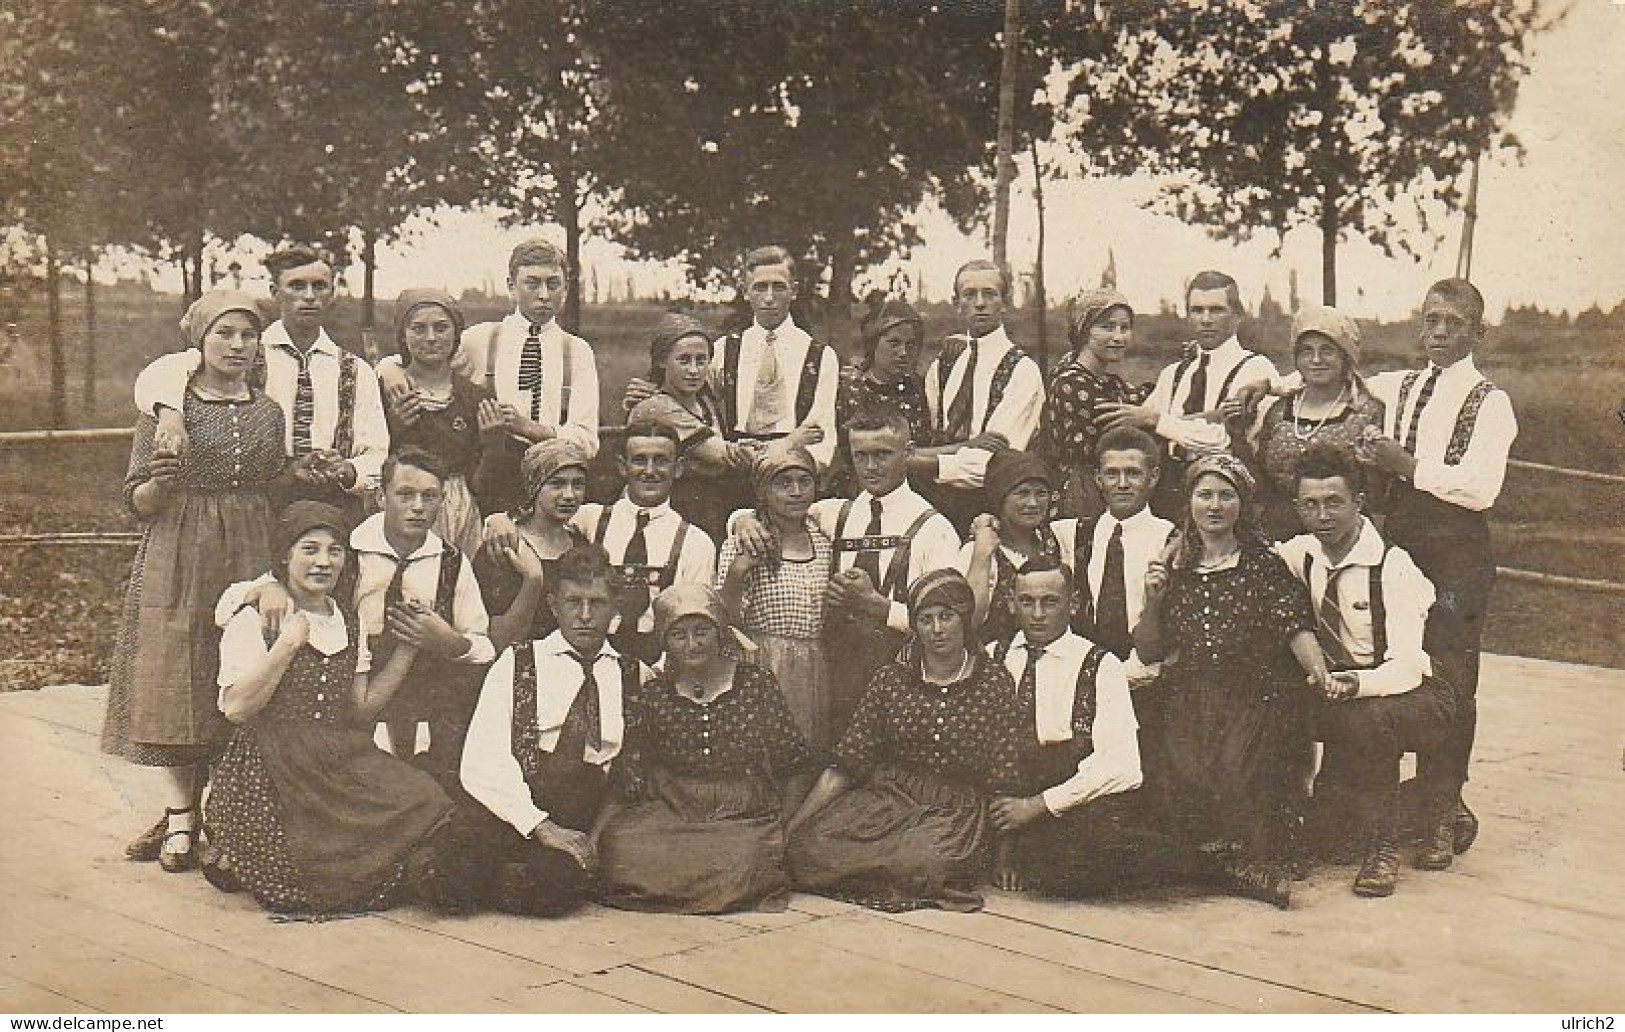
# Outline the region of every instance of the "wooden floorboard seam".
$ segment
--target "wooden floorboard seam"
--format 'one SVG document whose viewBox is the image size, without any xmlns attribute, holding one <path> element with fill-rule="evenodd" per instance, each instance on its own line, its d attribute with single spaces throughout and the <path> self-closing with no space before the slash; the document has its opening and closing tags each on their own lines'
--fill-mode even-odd
<svg viewBox="0 0 1625 1032">
<path fill-rule="evenodd" d="M 784 1013 L 765 1003 L 736 995 L 719 988 L 700 985 L 664 973 L 645 966 L 649 961 L 640 961 L 620 966 L 632 970 L 692 989 L 730 1000 L 737 1003 L 773 1014 Z M 652 959 L 660 959 L 690 951 L 686 950 Z"/>
</svg>

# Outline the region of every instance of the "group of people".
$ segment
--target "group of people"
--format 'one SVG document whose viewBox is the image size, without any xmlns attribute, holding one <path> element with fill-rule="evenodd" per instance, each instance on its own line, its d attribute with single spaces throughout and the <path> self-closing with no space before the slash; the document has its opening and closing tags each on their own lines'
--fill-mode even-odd
<svg viewBox="0 0 1625 1032">
<path fill-rule="evenodd" d="M 1307 307 L 1293 319 L 1289 376 L 1235 337 L 1244 310 L 1233 278 L 1203 271 L 1186 290 L 1192 343 L 1147 389 L 1118 374 L 1133 341 L 1134 308 L 1114 290 L 1089 291 L 1073 306 L 1070 355 L 1048 376 L 1006 333 L 1009 276 L 991 260 L 966 263 L 953 282 L 963 328 L 926 363 L 923 319 L 900 299 L 870 305 L 856 367 L 794 322 L 795 262 L 778 246 L 746 254 L 740 283 L 753 323 L 723 336 L 688 315 L 665 315 L 651 333 L 649 374 L 626 385 L 626 426 L 614 435 L 620 494 L 590 482 L 601 437 L 594 349 L 559 326 L 567 260 L 551 243 L 525 241 L 509 257 L 512 314 L 472 327 L 446 292 L 411 289 L 396 304 L 398 353 L 371 368 L 326 334 L 334 270 L 316 251 L 290 246 L 266 260 L 280 319 L 265 328 L 253 297 L 217 290 L 193 303 L 181 324 L 188 348 L 156 359 L 136 381 L 138 420 L 123 500 L 144 525 L 113 657 L 103 750 L 164 771 L 165 813 L 127 852 L 293 914 L 371 910 L 405 899 L 444 909 L 563 915 L 588 899 L 626 908 L 702 913 L 777 905 L 792 887 L 888 909 L 979 907 L 981 885 L 1075 897 L 1177 884 L 1289 905 L 1293 880 L 1315 861 L 1356 864 L 1355 893 L 1391 895 L 1409 838 L 1420 869 L 1446 869 L 1478 832 L 1462 796 L 1475 730 L 1479 635 L 1494 572 L 1485 515 L 1498 495 L 1516 425 L 1508 399 L 1474 367 L 1484 302 L 1471 283 L 1446 279 L 1426 291 L 1419 331 L 1424 367 L 1364 376 L 1356 324 L 1333 308 Z M 1417 778 L 1401 786 L 1404 753 L 1417 754 Z"/>
</svg>

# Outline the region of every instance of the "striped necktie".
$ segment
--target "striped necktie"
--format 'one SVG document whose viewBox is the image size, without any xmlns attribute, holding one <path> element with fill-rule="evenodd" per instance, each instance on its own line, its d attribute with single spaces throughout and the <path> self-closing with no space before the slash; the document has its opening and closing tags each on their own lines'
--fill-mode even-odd
<svg viewBox="0 0 1625 1032">
<path fill-rule="evenodd" d="M 311 350 L 302 351 L 290 342 L 282 346 L 296 361 L 298 370 L 292 416 L 293 456 L 300 457 L 313 452 L 314 394 L 310 368 Z"/>
<path fill-rule="evenodd" d="M 1335 670 L 1348 670 L 1358 666 L 1343 638 L 1347 628 L 1341 612 L 1338 585 L 1340 576 L 1348 566 L 1329 571 L 1323 595 L 1317 610 L 1317 636 L 1330 666 Z"/>
<path fill-rule="evenodd" d="M 568 654 L 581 666 L 582 682 L 576 698 L 568 711 L 554 751 L 577 758 L 583 758 L 581 747 L 576 745 L 576 740 L 596 751 L 601 751 L 603 747 L 599 689 L 594 670 L 595 665 L 602 654 L 589 657 L 571 649 Z"/>
<path fill-rule="evenodd" d="M 518 390 L 530 392 L 529 414 L 532 421 L 540 422 L 541 413 L 542 360 L 540 334 L 541 327 L 531 322 L 523 347 L 518 374 Z"/>
<path fill-rule="evenodd" d="M 973 412 L 974 383 L 977 371 L 979 341 L 973 338 L 970 344 L 965 370 L 956 392 L 946 411 L 944 426 L 947 442 L 967 441 L 971 436 Z"/>
<path fill-rule="evenodd" d="M 1407 452 L 1414 454 L 1415 452 L 1421 414 L 1433 395 L 1440 372 L 1436 366 L 1431 370 L 1420 391 L 1411 415 L 1403 445 Z"/>
</svg>

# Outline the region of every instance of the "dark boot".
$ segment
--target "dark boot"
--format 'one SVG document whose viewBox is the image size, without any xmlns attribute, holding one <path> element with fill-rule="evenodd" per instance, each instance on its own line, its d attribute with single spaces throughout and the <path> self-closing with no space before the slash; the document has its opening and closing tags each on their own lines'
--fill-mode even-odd
<svg viewBox="0 0 1625 1032">
<path fill-rule="evenodd" d="M 1381 835 L 1372 843 L 1353 883 L 1353 893 L 1363 897 L 1386 897 L 1392 895 L 1396 887 L 1399 865 L 1399 854 L 1396 835 Z"/>
<path fill-rule="evenodd" d="M 140 862 L 155 862 L 159 859 L 163 840 L 167 832 L 167 815 L 159 818 L 152 827 L 126 845 L 125 855 L 128 860 Z"/>
<path fill-rule="evenodd" d="M 1292 873 L 1289 865 L 1232 859 L 1224 861 L 1222 869 L 1226 886 L 1235 895 L 1264 902 L 1283 910 L 1290 908 Z"/>
<path fill-rule="evenodd" d="M 1479 832 L 1479 822 L 1473 811 L 1466 805 L 1464 800 L 1459 800 L 1453 823 L 1453 852 L 1459 855 L 1471 848 Z"/>
<path fill-rule="evenodd" d="M 1422 845 L 1415 865 L 1420 869 L 1434 871 L 1446 870 L 1451 866 L 1455 853 L 1455 816 L 1453 813 L 1435 820 L 1424 836 Z"/>
</svg>

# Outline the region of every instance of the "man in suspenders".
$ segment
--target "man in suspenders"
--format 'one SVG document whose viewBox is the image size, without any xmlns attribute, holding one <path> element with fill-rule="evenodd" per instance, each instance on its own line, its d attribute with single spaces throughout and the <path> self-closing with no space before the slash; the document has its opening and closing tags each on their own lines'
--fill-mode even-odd
<svg viewBox="0 0 1625 1032">
<path fill-rule="evenodd" d="M 1455 706 L 1451 687 L 1436 677 L 1424 643 L 1425 626 L 1435 601 L 1434 588 L 1404 549 L 1389 545 L 1363 512 L 1365 497 L 1361 467 L 1351 454 L 1319 445 L 1306 452 L 1299 466 L 1296 502 L 1307 533 L 1278 544 L 1275 549 L 1308 590 L 1317 614 L 1317 634 L 1332 674 L 1330 691 L 1311 705 L 1311 726 L 1327 747 L 1316 791 L 1317 823 L 1340 828 L 1342 814 L 1330 814 L 1337 790 L 1346 795 L 1361 836 L 1362 863 L 1352 887 L 1361 896 L 1388 896 L 1394 891 L 1398 873 L 1400 759 L 1407 750 L 1423 755 L 1447 744 L 1454 726 Z M 1416 864 L 1431 871 L 1449 867 L 1453 858 L 1453 828 L 1460 782 L 1452 769 L 1431 763 L 1420 777 L 1431 829 Z"/>
<path fill-rule="evenodd" d="M 662 648 L 655 635 L 651 603 L 655 594 L 676 582 L 711 585 L 715 575 L 716 546 L 702 529 L 689 523 L 669 505 L 671 490 L 681 470 L 676 433 L 669 426 L 641 420 L 627 427 L 619 467 L 625 483 L 623 495 L 609 506 L 593 503 L 580 507 L 570 524 L 587 540 L 605 549 L 615 567 L 619 622 L 611 638 L 619 652 L 652 664 Z"/>
<path fill-rule="evenodd" d="M 325 258 L 309 247 L 294 245 L 274 252 L 264 260 L 280 317 L 266 329 L 261 341 L 265 393 L 281 406 L 286 417 L 285 448 L 295 462 L 276 500 L 277 506 L 302 498 L 335 504 L 354 522 L 359 524 L 366 500 L 377 492 L 379 471 L 389 449 L 389 436 L 378 382 L 370 365 L 335 344 L 322 324 L 333 297 L 333 268 Z M 201 352 L 193 349 L 156 358 L 137 378 L 134 389 L 137 408 L 158 417 L 155 446 L 181 452 L 187 444 L 182 412 L 189 379 L 201 362 Z"/>
<path fill-rule="evenodd" d="M 1245 313 L 1236 280 L 1223 272 L 1203 271 L 1191 279 L 1186 292 L 1187 315 L 1195 346 L 1187 356 L 1163 369 L 1148 400 L 1142 405 L 1105 404 L 1097 420 L 1103 430 L 1128 424 L 1159 436 L 1168 445 L 1162 475 L 1151 507 L 1161 516 L 1181 524 L 1186 500 L 1183 490 L 1184 471 L 1193 455 L 1227 449 L 1231 442 L 1220 411 L 1224 401 L 1249 384 L 1269 384 L 1276 372 L 1270 360 L 1243 347 L 1235 333 Z"/>
<path fill-rule="evenodd" d="M 1503 486 L 1509 452 L 1518 430 L 1510 398 L 1477 370 L 1472 353 L 1484 337 L 1482 294 L 1467 280 L 1446 279 L 1430 287 L 1423 304 L 1419 337 L 1428 360 L 1427 369 L 1381 373 L 1368 379 L 1373 394 L 1386 405 L 1386 434 L 1367 443 L 1368 459 L 1399 480 L 1384 527 L 1389 540 L 1405 549 L 1437 589 L 1441 636 L 1439 657 L 1457 697 L 1457 719 L 1451 742 L 1439 753 L 1419 756 L 1419 765 L 1443 764 L 1456 779 L 1465 783 L 1476 729 L 1476 698 L 1482 629 L 1496 572 L 1487 517 Z M 1458 808 L 1455 831 L 1456 852 L 1467 850 L 1477 833 L 1477 820 L 1463 802 Z"/>
<path fill-rule="evenodd" d="M 969 261 L 955 273 L 954 304 L 967 332 L 950 337 L 926 371 L 925 393 L 935 439 L 917 448 L 909 467 L 937 507 L 963 532 L 981 508 L 980 492 L 991 454 L 1005 448 L 1026 450 L 1036 431 L 1044 400 L 1044 377 L 1040 366 L 1012 343 L 1002 320 L 1011 289 L 1007 270 L 987 259 Z"/>
</svg>

